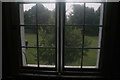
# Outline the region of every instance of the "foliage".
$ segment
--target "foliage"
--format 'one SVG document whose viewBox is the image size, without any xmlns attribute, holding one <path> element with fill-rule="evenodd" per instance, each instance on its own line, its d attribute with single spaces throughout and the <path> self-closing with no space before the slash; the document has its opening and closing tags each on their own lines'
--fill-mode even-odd
<svg viewBox="0 0 120 80">
<path fill-rule="evenodd" d="M 39 46 L 44 47 L 50 47 L 54 48 L 55 46 L 55 32 L 53 27 L 44 27 L 46 28 L 40 27 L 39 32 Z M 51 65 L 49 64 L 54 65 L 55 63 L 55 49 L 44 49 L 40 48 L 39 50 L 40 54 L 39 52 L 40 58 L 40 63 L 42 64 L 46 64 Z"/>
<path fill-rule="evenodd" d="M 24 12 L 24 14 L 25 24 L 55 24 L 55 10 L 51 11 L 46 8 L 41 4 L 39 4 L 36 11 L 36 6 L 34 6 L 29 10 Z M 65 40 L 64 43 L 65 47 L 79 47 L 81 48 L 82 46 L 83 39 L 82 34 L 82 26 L 77 27 L 71 26 L 66 26 L 64 32 L 65 30 L 65 34 L 64 36 Z M 39 38 L 39 46 L 42 47 L 50 47 L 55 48 L 56 44 L 55 34 L 56 35 L 55 29 L 56 29 L 55 27 L 45 26 L 39 26 L 38 32 Z M 84 13 L 84 6 L 82 5 L 74 5 L 73 8 L 73 12 L 70 13 L 66 22 L 68 24 L 83 24 L 84 18 L 83 19 Z M 39 58 L 40 64 L 50 65 L 54 65 L 55 63 L 55 55 L 56 51 L 55 49 L 45 48 L 39 48 L 39 54 L 40 60 Z M 65 55 L 65 65 L 80 65 L 78 64 L 74 64 L 75 62 L 80 60 L 81 58 L 81 49 L 75 49 L 71 49 L 65 48 L 64 57 Z M 85 22 L 88 24 L 98 24 L 99 19 L 98 16 L 98 11 L 94 11 L 94 10 L 95 9 L 86 7 L 86 17 Z M 90 36 L 90 35 L 95 36 L 97 35 L 97 31 L 98 31 L 97 27 L 93 28 L 93 27 L 86 26 L 86 31 L 85 35 Z M 25 28 L 27 34 L 36 34 L 36 30 L 37 30 L 35 26 L 29 26 Z M 85 47 L 91 44 L 92 43 L 88 40 L 85 40 L 84 47 Z M 87 51 L 89 50 L 84 50 L 84 55 L 87 55 Z M 37 20 L 36 17 L 36 13 L 37 11 Z M 37 55 L 33 55 L 37 58 Z"/>
<path fill-rule="evenodd" d="M 84 5 L 73 5 L 73 11 L 69 14 L 66 22 L 68 23 L 66 24 L 85 24 L 83 23 L 88 24 L 93 24 L 91 25 L 97 24 L 98 25 L 99 23 L 99 9 L 96 11 L 94 11 L 94 8 L 85 7 L 85 12 L 84 9 Z M 97 31 L 98 33 L 98 26 L 90 26 L 85 26 L 85 31 L 86 29 L 85 35 L 93 36 L 97 36 L 98 35 Z M 85 22 L 84 19 L 84 15 L 85 17 Z"/>
<path fill-rule="evenodd" d="M 82 39 L 81 28 L 74 27 L 72 26 L 68 26 L 70 27 L 66 27 L 65 30 L 65 47 L 80 47 L 81 48 L 82 46 Z M 77 49 L 73 49 L 65 48 L 64 57 L 65 55 L 64 61 L 65 59 L 65 65 L 73 65 L 71 64 L 77 61 L 80 60 L 81 56 L 82 52 L 81 54 L 81 49 Z"/>
</svg>

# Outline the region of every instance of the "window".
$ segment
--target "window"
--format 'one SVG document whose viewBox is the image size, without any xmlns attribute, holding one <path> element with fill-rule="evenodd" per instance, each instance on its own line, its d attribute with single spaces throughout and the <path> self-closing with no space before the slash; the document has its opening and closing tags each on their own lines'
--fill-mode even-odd
<svg viewBox="0 0 120 80">
<path fill-rule="evenodd" d="M 22 48 L 23 62 L 23 66 L 40 67 L 55 67 L 56 61 L 55 62 L 56 50 L 56 35 L 55 18 L 55 3 L 39 3 L 35 4 L 25 4 L 21 5 L 21 25 L 21 36 Z"/>
<path fill-rule="evenodd" d="M 66 70 L 83 69 L 99 69 L 99 62 L 101 46 L 102 33 L 102 29 L 103 25 L 102 26 L 103 12 L 103 4 L 101 3 L 67 3 L 61 2 L 63 3 L 58 2 L 60 3 L 36 3 L 20 4 L 20 18 L 21 38 L 21 44 L 22 54 L 23 66 L 26 67 L 35 67 L 51 69 L 52 68 L 58 71 L 58 72 Z"/>
</svg>

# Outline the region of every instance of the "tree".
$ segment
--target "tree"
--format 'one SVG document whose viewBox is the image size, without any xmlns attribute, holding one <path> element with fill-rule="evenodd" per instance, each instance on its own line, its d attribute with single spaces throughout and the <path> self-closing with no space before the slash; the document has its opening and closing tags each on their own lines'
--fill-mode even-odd
<svg viewBox="0 0 120 80">
<path fill-rule="evenodd" d="M 82 26 L 77 27 L 73 26 L 68 26 L 70 27 L 65 27 L 65 33 L 64 38 L 65 36 L 65 42 L 64 40 L 65 44 L 65 47 L 82 47 Z M 38 32 L 39 38 L 39 46 L 44 47 L 54 47 L 56 46 L 55 37 L 55 27 L 45 26 L 39 26 Z M 39 13 L 37 18 L 38 22 L 38 24 L 55 24 L 55 10 L 51 11 L 46 8 L 41 4 L 39 4 L 37 8 L 37 12 Z M 41 48 L 39 48 L 39 56 L 40 54 L 39 58 L 40 64 L 50 65 L 54 65 L 55 63 L 55 49 Z M 65 48 L 64 57 L 65 55 L 65 65 L 79 65 L 80 63 L 75 64 L 75 62 L 76 62 L 80 61 L 82 52 L 81 53 L 81 49 L 69 49 Z M 85 7 L 78 5 L 80 6 L 76 6 L 76 4 L 73 8 L 73 12 L 71 13 L 70 14 L 68 18 L 70 19 L 67 22 L 67 23 L 72 24 L 82 24 L 83 22 L 83 18 L 79 17 L 82 15 L 82 16 L 84 15 L 83 10 L 84 10 L 83 8 Z M 34 6 L 29 10 L 24 12 L 25 16 L 24 15 L 25 20 L 25 24 L 35 24 L 36 22 L 35 15 L 36 17 L 36 6 Z M 36 33 L 36 28 L 33 26 L 29 26 L 29 28 L 25 28 L 27 31 L 28 29 L 30 30 L 25 33 L 34 34 Z M 86 46 L 90 44 L 88 40 L 86 40 L 84 45 Z M 87 51 L 87 50 L 85 50 L 84 53 L 85 56 Z M 92 10 L 91 8 L 90 12 Z M 37 56 L 36 54 L 35 56 Z"/>
<path fill-rule="evenodd" d="M 81 48 L 82 46 L 82 36 L 81 31 L 82 33 L 81 29 L 73 26 L 68 26 L 70 27 L 66 27 L 65 30 L 65 47 L 79 47 Z M 81 49 L 74 49 L 66 48 L 65 48 L 64 57 L 65 55 L 64 61 L 65 59 L 65 65 L 79 65 L 80 63 L 77 62 L 79 62 L 81 58 L 81 53 L 82 55 Z M 75 64 L 76 62 L 78 63 L 77 64 Z"/>
<path fill-rule="evenodd" d="M 84 5 L 73 5 L 73 10 L 68 16 L 67 20 L 67 24 L 84 24 L 84 14 L 85 16 L 85 24 L 89 24 L 94 25 L 95 24 L 99 24 L 99 9 L 96 11 L 94 11 L 94 8 L 85 7 L 85 15 L 84 12 Z M 96 36 L 99 34 L 97 33 L 99 28 L 97 27 L 99 26 L 85 26 L 85 31 L 86 29 L 85 35 L 90 36 Z"/>
<path fill-rule="evenodd" d="M 37 24 L 55 24 L 55 10 L 51 11 L 47 9 L 47 8 L 42 5 L 44 4 L 39 3 L 37 6 L 37 8 L 36 7 L 36 5 L 32 7 L 32 8 L 27 11 L 24 12 L 24 20 L 25 24 L 33 24 L 35 25 L 37 21 Z M 55 30 L 54 28 L 56 27 L 44 26 L 38 26 L 38 30 L 39 40 L 38 38 L 39 42 L 39 46 L 44 47 L 55 47 Z M 55 64 L 55 51 L 56 50 L 52 49 L 39 48 L 39 53 L 40 59 L 39 57 L 40 64 Z M 36 34 L 36 26 L 29 26 L 27 27 L 26 25 L 25 29 L 25 33 L 28 34 Z M 36 58 L 37 55 L 34 55 L 35 57 Z M 36 13 L 37 12 L 37 15 L 36 17 Z M 38 59 L 34 59 L 36 60 Z M 32 37 L 31 38 L 32 40 Z M 36 11 L 37 10 L 36 9 L 38 10 Z"/>
<path fill-rule="evenodd" d="M 36 23 L 39 24 L 48 24 L 50 20 L 49 19 L 53 17 L 50 17 L 54 14 L 52 14 L 53 12 L 44 7 L 40 2 L 37 6 L 37 7 L 36 9 L 36 5 L 32 7 L 32 8 L 27 11 L 24 12 L 24 23 L 26 24 L 30 24 L 35 25 Z M 36 33 L 36 26 L 28 26 L 26 27 L 25 28 L 27 33 Z M 37 14 L 35 13 L 37 12 Z M 36 10 L 37 8 L 37 11 Z M 53 19 L 53 21 L 54 21 L 54 20 Z M 40 26 L 39 25 L 39 27 L 40 27 Z"/>
</svg>

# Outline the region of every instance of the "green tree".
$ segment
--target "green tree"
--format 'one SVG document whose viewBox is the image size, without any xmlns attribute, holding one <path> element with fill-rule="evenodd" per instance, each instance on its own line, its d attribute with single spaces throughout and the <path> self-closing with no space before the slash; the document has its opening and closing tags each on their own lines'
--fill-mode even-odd
<svg viewBox="0 0 120 80">
<path fill-rule="evenodd" d="M 53 28 L 51 27 L 47 27 L 47 29 L 41 27 L 39 30 L 39 46 L 44 47 L 51 47 L 55 48 L 55 32 Z M 40 48 L 39 51 L 40 51 L 39 56 L 40 54 L 40 61 L 39 59 L 40 63 L 41 64 L 50 65 L 54 65 L 55 63 L 55 49 L 48 49 L 50 48 L 47 49 L 43 48 L 45 49 Z"/>
<path fill-rule="evenodd" d="M 82 33 L 81 29 L 73 26 L 68 26 L 70 27 L 66 27 L 65 30 L 65 47 L 82 47 L 82 36 L 81 31 Z M 65 48 L 64 57 L 65 55 L 64 61 L 65 59 L 65 65 L 76 65 L 75 63 L 80 61 L 81 55 L 82 54 L 80 49 L 73 49 Z M 78 65 L 80 64 L 76 64 Z"/>
<path fill-rule="evenodd" d="M 37 5 L 37 7 L 36 9 L 36 5 L 32 7 L 32 8 L 27 11 L 24 12 L 24 20 L 25 24 L 33 24 L 35 25 L 37 21 L 37 24 L 55 24 L 55 16 L 54 18 L 55 14 L 55 10 L 51 11 L 47 9 L 47 8 L 43 6 L 44 5 L 40 3 L 40 4 Z M 44 26 L 38 26 L 39 43 L 39 46 L 44 47 L 55 47 L 55 30 L 54 28 L 56 27 Z M 55 64 L 55 51 L 56 50 L 52 49 L 39 48 L 39 52 L 40 58 L 39 57 L 40 64 Z M 25 33 L 30 34 L 36 34 L 36 26 L 29 26 L 27 27 L 26 25 L 25 29 Z M 34 55 L 35 57 L 36 58 L 37 55 Z M 36 12 L 37 12 L 37 16 L 36 17 Z M 37 11 L 35 10 L 37 9 Z M 38 59 L 34 59 L 36 60 Z M 31 38 L 32 40 L 32 37 Z"/>
<path fill-rule="evenodd" d="M 36 7 L 36 5 L 34 6 L 30 9 L 29 10 L 24 12 L 24 23 L 27 24 L 31 24 L 35 25 L 36 23 L 39 24 L 49 24 L 50 20 L 49 19 L 53 18 L 53 14 L 54 15 L 52 11 L 49 10 L 40 3 L 37 5 L 37 8 Z M 36 33 L 36 26 L 28 26 L 26 27 L 25 28 L 27 33 Z M 53 22 L 51 23 L 54 23 L 54 20 L 52 20 Z M 37 11 L 35 10 L 37 9 Z M 37 14 L 35 13 L 37 12 Z"/>
<path fill-rule="evenodd" d="M 65 47 L 82 47 L 82 26 L 77 27 L 71 26 L 67 27 L 65 27 L 65 42 L 64 40 L 65 44 Z M 38 33 L 39 31 L 39 46 L 44 47 L 55 47 L 56 45 L 55 39 L 56 41 L 55 36 L 56 35 L 55 30 L 56 29 L 55 27 L 45 26 L 39 26 Z M 38 22 L 38 24 L 55 24 L 55 10 L 51 11 L 46 8 L 41 4 L 39 4 L 37 10 L 38 14 L 37 18 Z M 50 65 L 54 65 L 55 63 L 55 49 L 51 49 L 39 48 L 39 53 L 40 57 L 39 62 L 40 60 L 40 64 Z M 68 17 L 67 23 L 70 24 L 82 24 L 83 22 L 83 18 L 82 18 L 84 14 L 83 11 L 84 13 L 84 7 L 79 5 L 74 5 L 73 10 Z M 79 49 L 69 49 L 65 48 L 65 53 L 64 51 L 65 59 L 65 65 L 79 65 L 79 63 L 77 64 L 74 63 L 78 61 L 79 61 L 81 57 L 81 50 Z M 25 20 L 25 24 L 36 24 L 36 6 L 34 6 L 29 10 L 24 12 L 25 16 L 24 15 Z M 30 27 L 26 27 L 25 30 L 27 30 L 26 33 L 33 34 L 37 33 L 36 32 L 36 30 L 35 26 L 28 26 Z M 86 40 L 85 41 L 84 47 L 85 46 L 90 45 L 90 41 Z M 94 14 L 94 10 L 92 8 L 90 9 L 88 8 L 89 13 Z M 85 50 L 84 55 L 88 55 L 86 54 L 87 50 Z M 91 19 L 87 19 L 89 20 L 88 22 L 91 23 L 90 20 Z M 36 54 L 35 56 L 37 56 Z"/>
<path fill-rule="evenodd" d="M 79 5 L 75 4 L 77 5 L 73 5 L 73 11 L 69 14 L 66 22 L 68 23 L 66 24 L 84 24 L 84 14 L 85 16 L 85 24 L 89 24 L 94 25 L 95 24 L 99 24 L 99 8 L 96 12 L 94 9 L 94 8 L 85 7 L 85 15 L 84 12 L 84 5 Z M 85 26 L 85 35 L 90 36 L 97 36 L 98 34 L 97 35 L 98 30 L 98 26 Z"/>
</svg>

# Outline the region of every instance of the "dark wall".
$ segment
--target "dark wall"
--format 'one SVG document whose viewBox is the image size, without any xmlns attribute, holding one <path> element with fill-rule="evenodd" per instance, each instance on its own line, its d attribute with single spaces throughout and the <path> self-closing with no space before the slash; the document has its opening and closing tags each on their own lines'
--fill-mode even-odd
<svg viewBox="0 0 120 80">
<path fill-rule="evenodd" d="M 2 59 L 2 65 L 3 75 L 2 73 L 3 78 L 7 76 L 9 76 L 17 72 L 18 69 L 20 64 L 19 65 L 20 61 L 20 57 L 19 59 L 20 54 L 19 54 L 20 52 L 19 47 L 20 43 L 19 40 L 20 42 L 20 37 L 17 35 L 21 34 L 19 32 L 19 15 L 18 17 L 19 13 L 18 4 L 16 3 L 2 3 L 2 24 L 3 22 L 2 29 L 3 30 L 2 33 L 3 41 L 2 48 L 3 46 Z"/>
<path fill-rule="evenodd" d="M 21 56 L 20 53 L 20 41 L 19 43 L 20 37 L 17 35 L 21 34 L 19 32 L 19 12 L 19 7 L 17 3 L 2 3 L 2 13 L 3 19 L 2 17 L 3 29 L 2 33 L 3 35 L 3 45 L 2 43 L 3 51 L 2 55 L 3 61 L 3 70 L 3 80 L 7 80 L 5 79 L 9 77 L 9 78 L 13 77 L 21 80 L 29 78 L 29 79 L 34 80 L 35 78 L 38 79 L 61 79 L 65 80 L 68 79 L 76 79 L 74 78 L 66 78 L 56 77 L 52 78 L 46 77 L 35 77 L 19 76 L 15 77 L 11 75 L 14 74 L 18 73 L 18 69 L 21 64 L 21 60 L 19 56 Z M 119 26 L 120 28 L 120 22 L 119 24 L 120 19 L 119 15 L 120 15 L 119 11 L 120 7 L 119 3 L 106 3 L 105 8 L 105 17 L 104 21 L 103 42 L 102 41 L 103 47 L 102 52 L 101 56 L 102 56 L 101 60 L 102 62 L 101 71 L 104 78 L 114 80 L 119 78 L 120 74 L 120 68 L 119 64 L 120 58 L 119 59 L 120 50 L 119 52 L 120 48 L 119 43 L 120 31 Z M 85 78 L 76 78 L 79 79 L 83 79 L 85 80 Z M 91 80 L 92 80 L 92 78 L 88 78 Z M 93 79 L 94 80 L 98 78 Z"/>
<path fill-rule="evenodd" d="M 2 77 L 2 2 L 0 0 L 0 80 Z"/>
<path fill-rule="evenodd" d="M 120 55 L 119 57 L 120 53 L 120 38 L 119 40 L 120 36 L 120 11 L 119 13 L 120 9 L 120 3 L 106 3 L 105 8 L 105 12 L 104 27 L 104 33 L 103 38 L 104 36 L 103 45 L 103 59 L 102 61 L 103 65 L 102 63 L 103 67 L 102 65 L 103 71 L 103 75 L 106 77 L 104 78 L 114 79 L 112 80 L 120 78 Z"/>
</svg>

